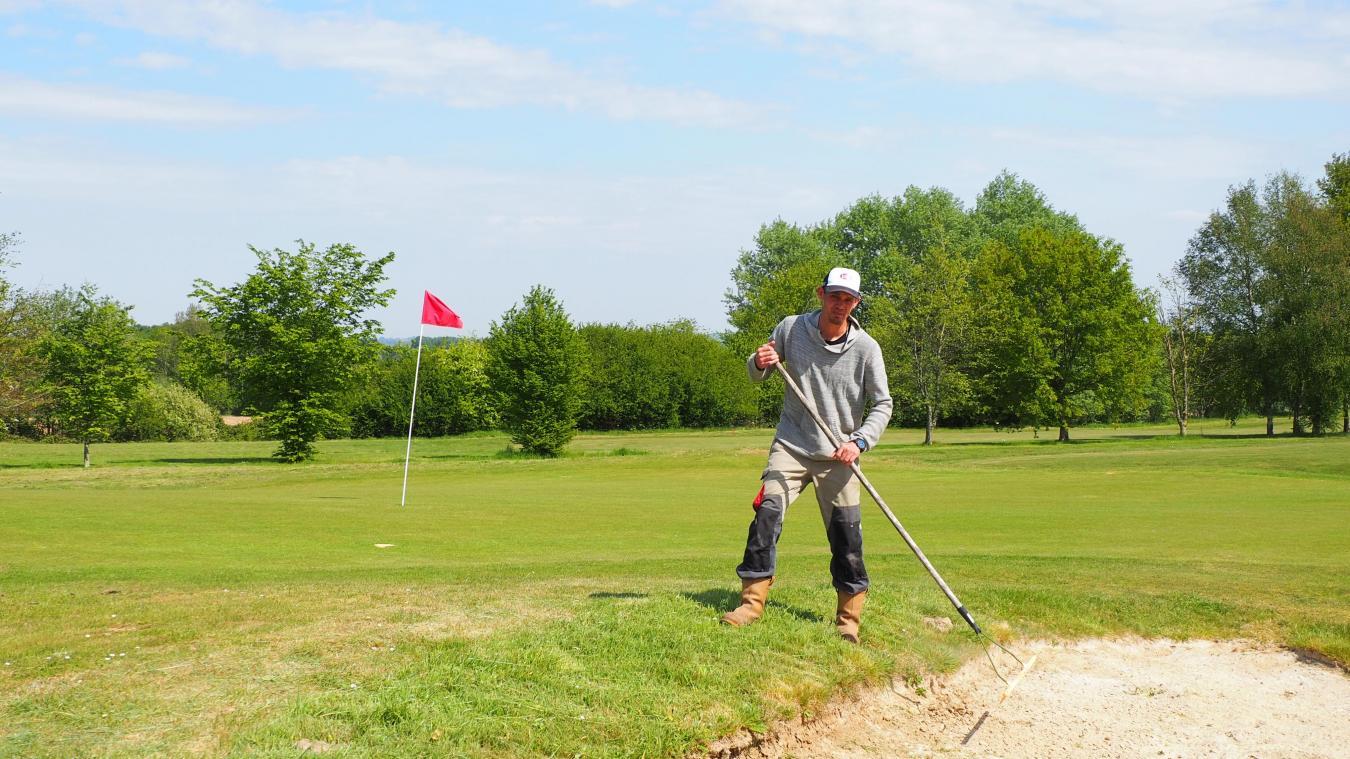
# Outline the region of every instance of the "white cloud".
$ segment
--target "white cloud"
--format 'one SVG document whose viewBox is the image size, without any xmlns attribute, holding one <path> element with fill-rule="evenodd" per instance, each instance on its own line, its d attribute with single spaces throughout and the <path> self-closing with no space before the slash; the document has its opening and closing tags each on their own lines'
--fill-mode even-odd
<svg viewBox="0 0 1350 759">
<path fill-rule="evenodd" d="M 1350 14 L 1343 10 L 1315 11 L 1301 4 L 1275 4 L 1245 0 L 1202 0 L 1193 3 L 1111 0 L 1084 3 L 1065 0 L 1007 0 L 991 3 L 968 0 L 934 3 L 917 0 L 724 0 L 723 10 L 776 34 L 794 35 L 810 46 L 824 39 L 860 43 L 879 53 L 900 55 L 920 67 L 954 80 L 994 83 L 1027 80 L 1050 80 L 1070 83 L 1092 90 L 1154 98 L 1260 96 L 1343 96 L 1350 87 L 1350 65 L 1343 51 L 1350 40 Z"/>
<path fill-rule="evenodd" d="M 220 125 L 236 125 L 283 120 L 297 115 L 293 112 L 244 106 L 224 100 L 160 92 L 138 92 L 91 86 L 48 83 L 30 79 L 0 74 L 0 113 L 16 116 L 80 120 L 166 123 L 193 126 Z"/>
<path fill-rule="evenodd" d="M 513 48 L 457 29 L 339 13 L 311 14 L 286 13 L 248 0 L 224 0 L 203 4 L 128 0 L 112 4 L 90 0 L 76 1 L 101 18 L 154 35 L 187 40 L 203 40 L 216 48 L 241 54 L 270 56 L 288 68 L 341 70 L 368 76 L 385 92 L 430 97 L 456 108 L 489 108 L 526 104 L 594 112 L 619 120 L 643 119 L 702 126 L 750 126 L 760 123 L 764 108 L 698 89 L 650 87 L 592 76 L 553 59 L 544 51 Z"/>
<path fill-rule="evenodd" d="M 151 70 L 166 70 L 184 68 L 190 65 L 191 61 L 184 57 L 167 53 L 148 51 L 141 53 L 133 58 L 120 58 L 113 61 L 120 65 Z"/>
</svg>

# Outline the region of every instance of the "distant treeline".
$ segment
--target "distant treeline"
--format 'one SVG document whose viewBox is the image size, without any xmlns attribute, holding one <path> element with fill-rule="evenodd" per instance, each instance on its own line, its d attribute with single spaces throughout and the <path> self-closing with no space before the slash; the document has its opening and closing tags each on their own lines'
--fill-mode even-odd
<svg viewBox="0 0 1350 759">
<path fill-rule="evenodd" d="M 584 374 L 578 423 L 582 429 L 603 430 L 734 426 L 758 421 L 754 392 L 744 376 L 743 359 L 714 337 L 698 332 L 692 322 L 683 321 L 649 327 L 591 324 L 578 329 L 584 350 L 581 362 Z M 463 339 L 453 343 L 424 349 L 420 368 L 415 434 L 437 437 L 498 427 L 498 398 L 487 378 L 488 352 L 483 340 Z M 361 437 L 407 434 L 416 347 L 412 346 L 385 347 L 349 398 L 350 435 Z"/>
<path fill-rule="evenodd" d="M 860 322 L 882 345 L 897 406 L 893 423 L 927 427 L 983 425 L 1055 429 L 1066 440 L 1072 426 L 1093 422 L 1172 419 L 1184 435 L 1189 416 L 1267 415 L 1292 415 L 1295 434 L 1350 430 L 1350 157 L 1349 153 L 1333 157 L 1314 186 L 1286 173 L 1235 187 L 1193 236 L 1173 273 L 1154 290 L 1135 286 L 1121 245 L 1087 230 L 1074 215 L 1053 208 L 1036 187 L 1006 172 L 993 179 L 968 209 L 948 190 L 910 188 L 897 197 L 865 196 L 830 220 L 804 227 L 779 220 L 763 225 L 732 271 L 726 296 L 731 331 L 708 335 L 686 320 L 657 325 L 573 324 L 550 291 L 537 287 L 497 323 L 488 339 L 440 338 L 423 345 L 417 404 L 417 435 L 446 435 L 521 425 L 524 417 L 545 415 L 557 431 L 771 424 L 777 418 L 781 387 L 747 382 L 744 360 L 783 316 L 815 309 L 815 288 L 832 265 L 855 267 L 865 282 Z M 361 317 L 366 308 L 386 303 L 393 291 L 380 289 L 391 254 L 372 262 L 349 245 L 256 252 L 259 270 L 229 288 L 198 281 L 191 305 L 169 325 L 135 326 L 124 307 L 86 288 L 27 292 L 12 286 L 4 275 L 16 262 L 21 240 L 15 233 L 0 236 L 0 434 L 95 441 L 265 436 L 286 440 L 283 458 L 305 459 L 317 437 L 402 435 L 407 431 L 416 346 L 378 341 L 379 325 Z M 225 429 L 219 414 L 259 415 L 265 423 Z"/>
</svg>

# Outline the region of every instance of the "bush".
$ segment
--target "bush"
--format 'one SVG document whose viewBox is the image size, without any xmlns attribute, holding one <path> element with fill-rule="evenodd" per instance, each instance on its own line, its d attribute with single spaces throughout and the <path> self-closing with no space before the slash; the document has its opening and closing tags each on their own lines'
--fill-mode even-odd
<svg viewBox="0 0 1350 759">
<path fill-rule="evenodd" d="M 604 430 L 678 427 L 680 423 L 679 395 L 670 375 L 662 342 L 652 329 L 629 326 L 592 324 L 584 326 L 579 332 L 587 347 L 588 362 L 586 376 L 586 385 L 579 424 L 583 428 Z"/>
<path fill-rule="evenodd" d="M 482 341 L 465 339 L 424 349 L 418 385 L 417 418 L 414 433 L 419 436 L 444 436 L 494 428 L 499 422 L 493 403 L 493 393 L 486 374 L 487 351 Z M 406 435 L 417 350 L 407 346 L 387 347 L 348 402 L 348 408 L 351 419 L 351 435 L 358 437 Z"/>
<path fill-rule="evenodd" d="M 218 439 L 225 441 L 254 441 L 273 440 L 265 426 L 259 418 L 255 418 L 251 421 L 246 423 L 233 425 L 226 425 L 223 420 L 218 420 L 217 429 Z"/>
<path fill-rule="evenodd" d="M 754 421 L 758 413 L 756 389 L 746 376 L 743 359 L 713 337 L 697 332 L 692 321 L 678 321 L 668 324 L 645 327 L 610 325 L 587 325 L 579 331 L 586 344 L 589 361 L 580 425 L 589 429 L 623 429 L 728 426 Z"/>
<path fill-rule="evenodd" d="M 219 435 L 219 418 L 216 412 L 190 390 L 175 384 L 148 383 L 142 387 L 129 405 L 127 418 L 117 437 L 122 440 L 204 441 L 217 439 Z"/>
<path fill-rule="evenodd" d="M 504 427 L 514 442 L 529 452 L 547 456 L 557 456 L 574 435 L 581 402 L 585 343 L 580 339 L 567 314 L 550 289 L 536 285 L 520 304 L 509 309 L 500 322 L 492 322 L 487 345 L 489 359 L 487 375 L 498 396 L 498 408 Z"/>
</svg>

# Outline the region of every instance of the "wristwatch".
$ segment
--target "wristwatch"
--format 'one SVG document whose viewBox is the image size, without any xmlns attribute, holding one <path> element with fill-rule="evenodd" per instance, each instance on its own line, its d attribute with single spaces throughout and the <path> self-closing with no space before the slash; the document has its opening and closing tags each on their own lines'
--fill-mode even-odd
<svg viewBox="0 0 1350 759">
<path fill-rule="evenodd" d="M 865 439 L 860 438 L 852 440 L 858 448 L 860 453 L 868 451 L 868 445 Z"/>
</svg>

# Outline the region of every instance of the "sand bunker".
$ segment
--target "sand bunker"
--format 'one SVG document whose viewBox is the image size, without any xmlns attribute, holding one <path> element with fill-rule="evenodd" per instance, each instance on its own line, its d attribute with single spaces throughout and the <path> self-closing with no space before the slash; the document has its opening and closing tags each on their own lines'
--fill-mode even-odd
<svg viewBox="0 0 1350 759">
<path fill-rule="evenodd" d="M 1003 704 L 996 703 L 1003 688 L 982 656 L 949 677 L 932 679 L 917 690 L 898 683 L 834 705 L 809 724 L 782 725 L 771 737 L 736 736 L 714 746 L 713 756 L 729 757 L 1161 757 L 1350 757 L 1350 676 L 1338 668 L 1305 660 L 1288 651 L 1243 641 L 1212 641 L 1086 640 L 1069 644 L 1023 643 L 1013 648 L 1020 655 L 1037 654 L 1037 663 Z"/>
</svg>

